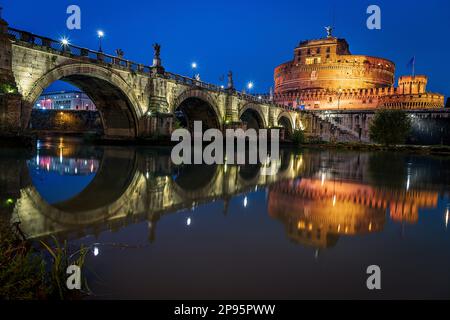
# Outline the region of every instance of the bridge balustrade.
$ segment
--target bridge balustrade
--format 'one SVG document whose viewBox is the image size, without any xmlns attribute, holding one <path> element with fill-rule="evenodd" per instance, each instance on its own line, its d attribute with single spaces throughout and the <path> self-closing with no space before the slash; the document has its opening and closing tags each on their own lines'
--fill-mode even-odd
<svg viewBox="0 0 450 320">
<path fill-rule="evenodd" d="M 92 50 L 70 44 L 64 45 L 61 41 L 57 41 L 52 39 L 40 36 L 24 31 L 12 28 L 8 28 L 8 34 L 12 40 L 24 42 L 37 46 L 43 47 L 65 54 L 69 54 L 73 56 L 84 58 L 94 61 L 100 61 L 104 63 L 122 67 L 133 71 L 145 73 L 150 73 L 151 68 L 122 58 L 106 54 L 102 52 Z"/>
</svg>

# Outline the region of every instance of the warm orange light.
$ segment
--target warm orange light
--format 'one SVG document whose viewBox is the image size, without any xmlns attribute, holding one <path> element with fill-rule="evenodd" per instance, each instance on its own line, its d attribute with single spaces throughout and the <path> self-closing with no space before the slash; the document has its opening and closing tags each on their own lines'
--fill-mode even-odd
<svg viewBox="0 0 450 320">
<path fill-rule="evenodd" d="M 302 230 L 306 228 L 306 225 L 304 221 L 299 221 L 298 224 L 298 229 L 301 229 Z"/>
</svg>

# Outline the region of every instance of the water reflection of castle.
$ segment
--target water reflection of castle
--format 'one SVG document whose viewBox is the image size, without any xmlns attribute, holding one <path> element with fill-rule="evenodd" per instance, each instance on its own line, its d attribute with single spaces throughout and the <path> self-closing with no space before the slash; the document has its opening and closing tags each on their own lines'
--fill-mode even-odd
<svg viewBox="0 0 450 320">
<path fill-rule="evenodd" d="M 389 209 L 391 219 L 395 221 L 403 221 L 414 223 L 418 221 L 419 208 L 436 208 L 438 200 L 438 193 L 425 191 L 411 191 L 382 188 L 376 188 L 369 185 L 351 182 L 335 181 L 326 181 L 322 179 L 310 179 L 306 178 L 279 183 L 269 188 L 268 211 L 271 217 L 281 220 L 285 225 L 289 238 L 299 243 L 318 248 L 326 248 L 334 245 L 340 235 L 359 235 L 381 231 L 384 227 L 387 209 Z"/>
</svg>

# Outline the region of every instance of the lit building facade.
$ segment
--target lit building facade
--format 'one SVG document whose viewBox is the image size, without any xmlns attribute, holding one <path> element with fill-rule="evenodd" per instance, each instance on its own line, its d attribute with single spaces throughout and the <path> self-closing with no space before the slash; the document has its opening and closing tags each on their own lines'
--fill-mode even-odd
<svg viewBox="0 0 450 320">
<path fill-rule="evenodd" d="M 426 92 L 428 79 L 425 75 L 405 76 L 399 78 L 397 87 L 395 87 L 395 63 L 386 59 L 362 55 L 352 55 L 346 40 L 333 37 L 330 31 L 327 38 L 303 41 L 299 45 L 294 51 L 294 59 L 275 68 L 274 77 L 275 85 L 273 98 L 275 102 L 289 106 L 309 110 L 335 110 L 339 109 L 370 110 L 380 108 L 417 110 L 444 108 L 444 95 Z"/>
<path fill-rule="evenodd" d="M 77 91 L 62 91 L 60 92 L 55 92 L 42 94 L 37 101 L 34 106 L 34 108 L 39 109 L 50 110 L 54 109 L 61 110 L 80 110 L 95 111 L 97 110 L 95 105 L 89 97 L 85 93 Z"/>
</svg>

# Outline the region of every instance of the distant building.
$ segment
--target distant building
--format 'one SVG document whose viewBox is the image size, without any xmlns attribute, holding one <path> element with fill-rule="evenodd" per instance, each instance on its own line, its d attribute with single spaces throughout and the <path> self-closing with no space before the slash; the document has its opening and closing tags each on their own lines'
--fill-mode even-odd
<svg viewBox="0 0 450 320">
<path fill-rule="evenodd" d="M 89 97 L 85 93 L 77 91 L 61 91 L 59 92 L 54 92 L 42 94 L 37 101 L 34 106 L 35 109 L 39 109 L 50 110 L 54 109 L 61 110 L 84 110 L 95 111 L 97 110 L 95 105 Z"/>
<path fill-rule="evenodd" d="M 428 78 L 423 75 L 403 76 L 399 78 L 397 87 L 394 86 L 395 64 L 387 59 L 362 55 L 351 55 L 346 39 L 333 38 L 330 27 L 327 38 L 312 40 L 302 41 L 295 50 L 294 59 L 277 67 L 274 72 L 275 88 L 273 98 L 275 102 L 296 108 L 311 110 L 371 110 L 380 108 L 420 110 L 427 109 L 438 109 L 444 107 L 444 95 L 428 92 L 426 89 Z"/>
</svg>

